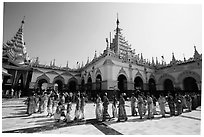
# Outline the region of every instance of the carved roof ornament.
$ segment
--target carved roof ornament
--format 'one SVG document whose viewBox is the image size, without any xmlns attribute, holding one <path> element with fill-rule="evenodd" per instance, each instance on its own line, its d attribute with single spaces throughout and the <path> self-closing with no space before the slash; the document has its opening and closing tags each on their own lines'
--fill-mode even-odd
<svg viewBox="0 0 204 137">
<path fill-rule="evenodd" d="M 155 78 L 155 77 L 153 73 L 151 73 L 150 78 L 156 79 Z"/>
<path fill-rule="evenodd" d="M 122 66 L 119 72 L 120 75 L 121 73 L 126 75 L 126 73 L 123 67 Z"/>
<path fill-rule="evenodd" d="M 101 72 L 99 68 L 96 70 L 96 75 L 99 74 L 101 74 Z"/>
<path fill-rule="evenodd" d="M 95 49 L 94 59 L 97 58 L 96 50 Z"/>
<path fill-rule="evenodd" d="M 142 78 L 142 75 L 139 71 L 138 69 L 138 73 L 137 71 L 136 76 L 141 76 Z"/>
<path fill-rule="evenodd" d="M 174 53 L 172 53 L 172 61 L 170 63 L 171 65 L 175 65 L 177 62 L 177 60 L 175 58 Z"/>
<path fill-rule="evenodd" d="M 87 59 L 87 63 L 86 64 L 90 63 L 89 62 L 89 56 Z"/>
<path fill-rule="evenodd" d="M 104 65 L 114 65 L 113 61 L 110 59 L 106 59 L 103 64 Z"/>
</svg>

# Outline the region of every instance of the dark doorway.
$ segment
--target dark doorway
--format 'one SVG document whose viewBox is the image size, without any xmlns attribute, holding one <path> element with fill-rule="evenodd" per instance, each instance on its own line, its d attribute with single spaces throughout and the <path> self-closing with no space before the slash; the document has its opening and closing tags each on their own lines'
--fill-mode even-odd
<svg viewBox="0 0 204 137">
<path fill-rule="evenodd" d="M 127 78 L 122 74 L 118 76 L 118 88 L 122 94 L 123 91 L 124 93 L 126 89 L 127 91 Z"/>
<path fill-rule="evenodd" d="M 69 91 L 73 92 L 71 93 L 76 92 L 76 88 L 77 84 L 75 81 L 70 81 L 69 84 Z"/>
<path fill-rule="evenodd" d="M 149 81 L 149 91 L 156 91 L 156 84 L 154 79 L 152 78 L 150 78 Z"/>
<path fill-rule="evenodd" d="M 63 91 L 63 82 L 61 80 L 57 80 L 53 83 L 56 83 L 58 86 L 58 91 L 61 92 Z"/>
<path fill-rule="evenodd" d="M 184 90 L 195 91 L 199 90 L 198 89 L 198 87 L 195 79 L 191 77 L 188 77 L 183 80 L 183 84 Z"/>
<path fill-rule="evenodd" d="M 84 92 L 85 90 L 85 83 L 84 79 L 82 79 L 81 84 L 81 91 Z"/>
<path fill-rule="evenodd" d="M 166 90 L 173 91 L 174 89 L 173 83 L 172 80 L 168 79 L 166 79 L 163 84 L 164 88 L 164 90 Z"/>
<path fill-rule="evenodd" d="M 143 81 L 140 77 L 136 77 L 134 80 L 134 88 L 137 89 L 143 90 Z"/>
<path fill-rule="evenodd" d="M 86 93 L 89 99 L 93 100 L 94 96 L 93 92 L 92 91 L 92 80 L 90 76 L 87 81 L 87 89 Z"/>
</svg>

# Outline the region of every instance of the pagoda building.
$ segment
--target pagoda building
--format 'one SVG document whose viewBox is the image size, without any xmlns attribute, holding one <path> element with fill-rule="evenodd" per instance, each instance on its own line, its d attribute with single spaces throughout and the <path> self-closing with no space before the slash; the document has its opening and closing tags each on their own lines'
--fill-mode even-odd
<svg viewBox="0 0 204 137">
<path fill-rule="evenodd" d="M 21 23 L 20 27 L 12 39 L 3 44 L 2 62 L 2 66 L 4 70 L 9 74 L 7 75 L 6 75 L 2 73 L 3 77 L 3 91 L 13 88 L 16 91 L 21 89 L 22 91 L 23 89 L 22 95 L 27 94 L 23 91 L 28 89 L 29 85 L 32 75 L 32 69 L 29 64 L 30 61 L 27 54 L 24 39 L 24 28 L 25 18 L 24 18 Z"/>
<path fill-rule="evenodd" d="M 162 92 L 166 94 L 169 92 L 173 92 L 177 89 L 190 92 L 196 91 L 197 92 L 201 92 L 202 66 L 202 54 L 199 54 L 195 45 L 194 48 L 194 54 L 191 58 L 182 60 L 176 59 L 175 53 L 172 53 L 172 60 L 168 63 L 164 61 L 164 56 L 162 56 L 161 63 L 158 58 L 154 59 L 153 56 L 151 60 L 145 58 L 142 53 L 136 53 L 135 51 L 128 42 L 123 35 L 122 30 L 119 26 L 119 20 L 117 16 L 115 33 L 112 39 L 110 33 L 110 39 L 106 38 L 106 47 L 103 53 L 97 55 L 96 50 L 94 53 L 92 58 L 88 57 L 86 63 L 76 63 L 77 68 L 69 68 L 68 61 L 65 67 L 57 66 L 54 58 L 49 65 L 40 63 L 39 57 L 37 57 L 31 61 L 29 60 L 23 36 L 23 32 L 25 20 L 22 20 L 21 25 L 16 34 L 11 40 L 3 44 L 3 90 L 10 88 L 27 90 L 30 89 L 34 90 L 37 89 L 42 90 L 42 85 L 47 85 L 47 88 L 54 88 L 56 84 L 57 86 L 56 90 L 68 92 L 75 92 L 79 91 L 84 92 L 88 95 L 89 99 L 95 98 L 97 93 L 101 95 L 106 91 L 111 99 L 113 94 L 118 94 L 125 92 L 129 97 L 135 90 L 139 90 L 145 93 L 149 92 L 152 94 L 157 95 Z M 26 95 L 27 91 L 23 93 Z"/>
</svg>

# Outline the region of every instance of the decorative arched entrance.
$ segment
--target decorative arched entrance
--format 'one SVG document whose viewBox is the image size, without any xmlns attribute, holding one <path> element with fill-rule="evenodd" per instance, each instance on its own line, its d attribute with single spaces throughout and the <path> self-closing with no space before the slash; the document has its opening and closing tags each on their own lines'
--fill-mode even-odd
<svg viewBox="0 0 204 137">
<path fill-rule="evenodd" d="M 134 88 L 137 89 L 143 90 L 143 81 L 141 77 L 137 76 L 134 80 Z"/>
<path fill-rule="evenodd" d="M 118 88 L 120 91 L 120 93 L 125 92 L 123 91 L 127 90 L 127 79 L 125 75 L 121 74 L 119 75 L 117 81 L 118 79 Z"/>
<path fill-rule="evenodd" d="M 174 90 L 174 86 L 172 80 L 168 79 L 165 79 L 163 84 L 163 88 L 164 90 L 173 91 Z"/>
<path fill-rule="evenodd" d="M 156 91 L 156 83 L 154 79 L 152 78 L 150 78 L 149 81 L 149 91 Z"/>
<path fill-rule="evenodd" d="M 186 90 L 201 90 L 201 79 L 202 79 L 201 75 L 200 75 L 197 73 L 193 71 L 185 70 L 187 71 L 184 71 L 178 75 L 178 82 L 182 84 L 183 84 L 183 88 L 181 89 Z"/>
<path fill-rule="evenodd" d="M 37 85 L 37 88 L 41 91 L 42 91 L 42 87 L 43 85 L 47 85 L 50 81 L 49 77 L 45 74 L 44 74 L 40 76 L 39 76 L 36 81 Z"/>
<path fill-rule="evenodd" d="M 188 77 L 184 78 L 183 82 L 183 86 L 184 90 L 185 90 L 188 91 L 186 90 L 191 91 L 197 91 L 198 89 L 198 87 L 196 81 L 193 77 Z"/>
<path fill-rule="evenodd" d="M 96 90 L 100 90 L 99 91 L 101 90 L 101 86 L 102 78 L 100 74 L 98 74 L 96 78 Z"/>
</svg>

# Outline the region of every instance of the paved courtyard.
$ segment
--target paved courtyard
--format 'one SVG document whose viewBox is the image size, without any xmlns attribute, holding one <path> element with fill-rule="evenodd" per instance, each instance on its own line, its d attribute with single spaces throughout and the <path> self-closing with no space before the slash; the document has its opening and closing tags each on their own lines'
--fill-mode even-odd
<svg viewBox="0 0 204 137">
<path fill-rule="evenodd" d="M 200 135 L 201 123 L 201 108 L 199 107 L 195 110 L 191 112 L 186 112 L 179 116 L 169 117 L 169 114 L 166 114 L 167 118 L 161 118 L 161 115 L 155 115 L 154 119 L 150 120 L 145 117 L 144 119 L 140 120 L 138 115 L 134 117 L 130 116 L 130 102 L 126 102 L 126 109 L 128 116 L 128 120 L 125 122 L 117 122 L 116 123 L 117 119 L 113 119 L 109 121 L 98 123 L 95 119 L 95 105 L 92 103 L 87 103 L 85 107 L 85 115 L 86 119 L 85 121 L 68 123 L 68 124 L 63 122 L 57 123 L 52 118 L 46 117 L 46 114 L 41 114 L 37 113 L 27 117 L 26 110 L 26 106 L 23 102 L 24 98 L 20 99 L 2 99 L 2 133 L 27 133 L 56 134 L 63 133 L 61 134 L 84 135 L 155 135 L 159 134 L 166 135 Z M 73 104 L 72 116 L 74 117 L 75 104 Z M 109 109 L 109 113 L 112 117 L 111 108 L 111 104 Z M 169 111 L 167 107 L 167 113 Z M 156 109 L 159 111 L 159 108 Z"/>
</svg>

